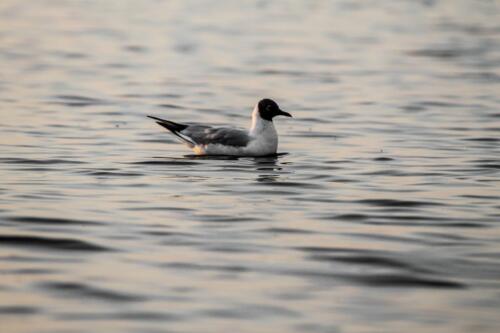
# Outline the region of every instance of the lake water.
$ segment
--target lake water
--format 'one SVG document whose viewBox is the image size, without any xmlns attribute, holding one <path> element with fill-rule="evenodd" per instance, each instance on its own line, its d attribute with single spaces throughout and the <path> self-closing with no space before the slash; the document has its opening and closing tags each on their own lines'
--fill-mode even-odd
<svg viewBox="0 0 500 333">
<path fill-rule="evenodd" d="M 0 331 L 5 332 L 63 333 L 96 332 L 496 332 L 500 330 L 500 14 L 499 1 L 143 1 L 1 1 L 0 6 Z M 280 136 L 279 156 L 262 158 L 198 158 L 145 115 L 149 114 L 173 120 L 248 126 L 253 105 L 262 97 L 271 97 L 295 117 L 275 120 Z"/>
</svg>

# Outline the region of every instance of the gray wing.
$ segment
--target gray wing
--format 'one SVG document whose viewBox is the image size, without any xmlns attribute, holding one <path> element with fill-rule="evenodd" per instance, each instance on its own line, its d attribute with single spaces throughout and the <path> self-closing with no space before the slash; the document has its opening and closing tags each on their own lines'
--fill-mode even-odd
<svg viewBox="0 0 500 333">
<path fill-rule="evenodd" d="M 201 125 L 191 125 L 181 131 L 181 134 L 185 135 L 192 139 L 196 144 L 219 144 L 240 147 L 246 146 L 250 139 L 247 131 L 235 128 L 217 127 L 213 127 Z"/>
</svg>

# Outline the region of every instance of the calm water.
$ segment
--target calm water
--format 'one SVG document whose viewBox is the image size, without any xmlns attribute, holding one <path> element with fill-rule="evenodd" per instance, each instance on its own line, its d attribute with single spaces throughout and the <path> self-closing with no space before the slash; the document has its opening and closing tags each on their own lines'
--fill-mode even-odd
<svg viewBox="0 0 500 333">
<path fill-rule="evenodd" d="M 496 1 L 237 1 L 1 1 L 0 6 L 0 321 L 2 332 L 418 332 L 499 332 L 500 326 L 500 7 Z M 175 120 L 248 126 L 252 106 L 262 97 L 271 97 L 296 118 L 277 119 L 281 155 L 273 158 L 197 158 L 145 115 L 150 114 Z"/>
</svg>

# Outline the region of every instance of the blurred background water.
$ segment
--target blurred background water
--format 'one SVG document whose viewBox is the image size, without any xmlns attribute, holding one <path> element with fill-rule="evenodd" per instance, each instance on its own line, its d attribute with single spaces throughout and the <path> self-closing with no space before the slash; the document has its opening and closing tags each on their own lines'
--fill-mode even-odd
<svg viewBox="0 0 500 333">
<path fill-rule="evenodd" d="M 498 1 L 421 0 L 417 1 L 25 1 L 0 1 L 0 320 L 1 332 L 498 332 L 500 328 L 500 138 L 500 18 Z M 170 135 L 144 116 L 150 114 L 174 120 L 249 126 L 251 108 L 262 97 L 271 97 L 296 118 L 277 119 L 281 156 L 269 158 L 195 158 Z"/>
</svg>

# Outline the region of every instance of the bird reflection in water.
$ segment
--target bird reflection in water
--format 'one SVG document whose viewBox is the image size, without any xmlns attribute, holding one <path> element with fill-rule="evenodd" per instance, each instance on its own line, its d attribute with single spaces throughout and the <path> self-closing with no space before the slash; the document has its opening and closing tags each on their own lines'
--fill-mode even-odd
<svg viewBox="0 0 500 333">
<path fill-rule="evenodd" d="M 288 154 L 289 153 L 278 153 L 280 154 L 269 155 L 271 156 L 260 157 L 254 158 L 255 164 L 257 168 L 255 169 L 260 172 L 257 178 L 257 182 L 266 183 L 272 183 L 276 181 L 280 178 L 281 174 L 280 172 L 283 168 L 278 163 L 279 158 Z"/>
</svg>

